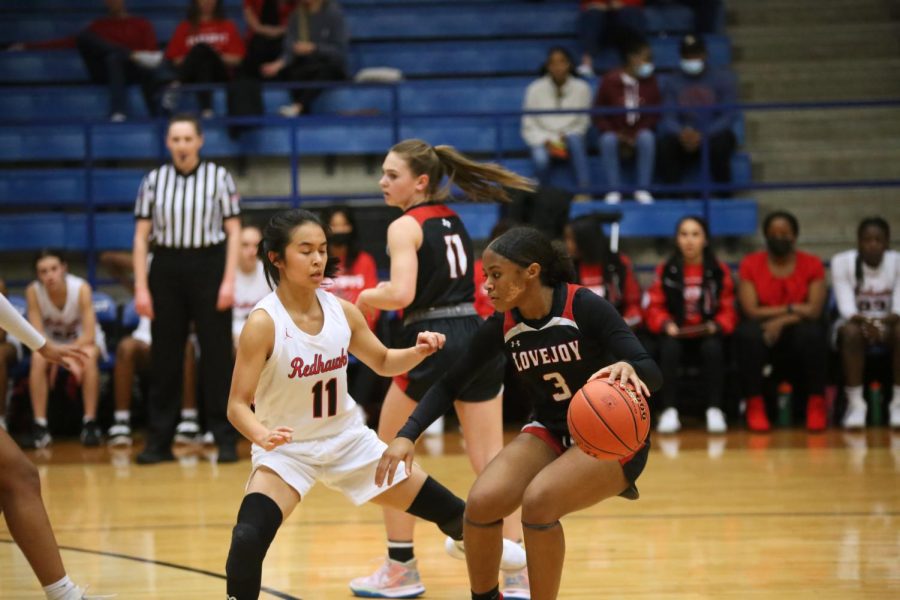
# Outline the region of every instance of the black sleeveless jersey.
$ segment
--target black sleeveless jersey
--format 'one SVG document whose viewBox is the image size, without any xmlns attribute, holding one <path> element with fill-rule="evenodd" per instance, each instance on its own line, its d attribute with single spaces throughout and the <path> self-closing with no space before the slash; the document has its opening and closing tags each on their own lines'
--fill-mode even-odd
<svg viewBox="0 0 900 600">
<path fill-rule="evenodd" d="M 449 207 L 441 203 L 430 202 L 409 208 L 404 214 L 413 217 L 422 226 L 423 236 L 421 247 L 417 250 L 418 268 L 414 301 L 404 310 L 409 311 L 474 302 L 474 261 L 473 244 L 459 216 Z"/>
<path fill-rule="evenodd" d="M 415 440 L 427 426 L 448 409 L 460 389 L 500 352 L 505 352 L 531 402 L 533 417 L 555 433 L 568 434 L 566 416 L 571 397 L 587 382 L 588 378 L 603 367 L 618 361 L 629 362 L 651 391 L 659 390 L 663 382 L 659 368 L 612 305 L 589 290 L 573 284 L 560 284 L 555 288 L 552 306 L 549 315 L 536 321 L 524 320 L 516 309 L 504 314 L 496 313 L 485 321 L 470 343 L 468 351 L 426 394 L 398 435 Z"/>
</svg>

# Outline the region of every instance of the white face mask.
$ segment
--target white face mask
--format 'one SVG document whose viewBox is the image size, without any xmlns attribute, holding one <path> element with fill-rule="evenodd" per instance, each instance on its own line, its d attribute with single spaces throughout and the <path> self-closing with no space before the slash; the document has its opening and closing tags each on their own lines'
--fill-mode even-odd
<svg viewBox="0 0 900 600">
<path fill-rule="evenodd" d="M 705 69 L 705 60 L 697 58 L 699 59 L 683 59 L 680 61 L 680 65 L 683 72 L 689 75 L 698 75 Z"/>
<path fill-rule="evenodd" d="M 638 78 L 643 79 L 651 76 L 655 72 L 655 67 L 653 63 L 643 63 L 636 69 L 636 74 Z"/>
</svg>

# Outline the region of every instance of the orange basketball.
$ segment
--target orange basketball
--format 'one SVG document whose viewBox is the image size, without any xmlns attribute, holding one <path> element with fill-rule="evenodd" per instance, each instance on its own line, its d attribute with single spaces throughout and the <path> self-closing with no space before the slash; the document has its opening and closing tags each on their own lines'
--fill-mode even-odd
<svg viewBox="0 0 900 600">
<path fill-rule="evenodd" d="M 572 398 L 568 410 L 567 418 L 570 434 L 581 450 L 590 455 L 602 459 L 617 459 L 631 455 L 639 449 L 646 439 L 650 428 L 649 410 L 645 400 L 630 384 L 624 389 L 605 380 L 588 381 Z"/>
</svg>

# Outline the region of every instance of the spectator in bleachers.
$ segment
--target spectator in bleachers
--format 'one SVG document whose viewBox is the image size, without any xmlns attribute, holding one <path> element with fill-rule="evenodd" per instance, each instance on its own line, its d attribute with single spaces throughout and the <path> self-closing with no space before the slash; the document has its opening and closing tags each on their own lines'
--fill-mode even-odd
<svg viewBox="0 0 900 600">
<path fill-rule="evenodd" d="M 578 67 L 579 74 L 590 78 L 594 73 L 594 61 L 605 48 L 620 46 L 627 37 L 634 35 L 644 36 L 646 32 L 646 20 L 643 10 L 644 0 L 580 0 L 579 36 L 582 55 L 581 63 Z"/>
<path fill-rule="evenodd" d="M 205 84 L 228 81 L 245 56 L 245 46 L 236 24 L 225 16 L 222 0 L 190 0 L 187 18 L 178 25 L 166 50 L 165 57 L 174 64 L 177 75 L 163 96 L 163 107 L 171 111 L 177 109 L 180 84 Z M 212 117 L 212 92 L 198 92 L 201 114 L 205 117 Z"/>
<path fill-rule="evenodd" d="M 328 290 L 348 302 L 355 303 L 359 295 L 363 290 L 376 287 L 378 280 L 376 262 L 372 255 L 360 248 L 355 217 L 352 210 L 346 206 L 336 206 L 327 210 L 323 220 L 331 231 L 328 241 L 329 255 L 338 260 L 337 273 L 332 279 L 332 284 Z M 370 328 L 374 330 L 378 315 L 378 311 L 363 313 Z"/>
<path fill-rule="evenodd" d="M 763 394 L 763 368 L 768 363 L 785 379 L 796 378 L 807 393 L 806 426 L 811 431 L 822 431 L 827 424 L 824 394 L 826 359 L 825 330 L 821 320 L 826 294 L 824 266 L 818 257 L 795 249 L 800 227 L 796 217 L 789 212 L 775 211 L 765 217 L 762 227 L 767 249 L 749 254 L 740 262 L 738 300 L 745 319 L 736 327 L 736 336 L 743 393 L 747 403 L 746 415 L 748 427 L 753 431 L 768 431 L 770 426 Z"/>
<path fill-rule="evenodd" d="M 284 36 L 288 19 L 296 6 L 298 0 L 243 0 L 243 13 L 247 28 L 246 53 L 242 66 L 243 74 L 248 77 L 257 78 L 261 77 L 260 69 L 262 65 L 278 58 L 282 53 Z"/>
<path fill-rule="evenodd" d="M 141 316 L 137 327 L 130 335 L 122 338 L 117 345 L 115 366 L 113 376 L 114 400 L 114 422 L 107 432 L 108 444 L 115 446 L 132 444 L 131 417 L 132 395 L 135 375 L 145 376 L 150 374 L 151 356 L 151 320 Z M 181 421 L 176 428 L 176 441 L 185 443 L 199 440 L 200 431 L 196 406 L 196 354 L 193 340 L 189 340 L 185 347 L 185 356 L 184 360 Z"/>
<path fill-rule="evenodd" d="M 151 369 L 152 377 L 148 406 L 149 424 L 146 446 L 136 459 L 140 465 L 175 460 L 170 448 L 178 418 L 178 394 L 182 381 L 183 354 L 190 323 L 194 323 L 200 346 L 200 375 L 207 427 L 214 433 L 219 462 L 237 462 L 236 435 L 225 415 L 233 361 L 231 328 L 235 281 L 240 242 L 240 199 L 231 174 L 224 167 L 200 158 L 203 137 L 199 120 L 189 115 L 178 115 L 170 121 L 165 142 L 173 160 L 149 172 L 142 181 L 135 204 L 135 228 L 133 254 L 135 279 L 135 308 L 138 314 L 152 319 Z M 154 245 L 152 264 L 148 274 L 148 250 L 151 240 Z"/>
<path fill-rule="evenodd" d="M 637 189 L 634 193 L 635 200 L 643 204 L 653 203 L 654 198 L 647 190 L 652 182 L 655 164 L 656 144 L 655 129 L 660 117 L 659 113 L 642 113 L 634 111 L 623 114 L 595 115 L 594 124 L 600 134 L 601 160 L 610 190 L 604 200 L 611 205 L 621 202 L 622 195 L 618 188 L 621 184 L 621 174 L 620 159 L 635 159 L 637 168 Z M 650 46 L 644 38 L 632 37 L 622 48 L 622 66 L 607 73 L 603 78 L 595 100 L 595 108 L 624 108 L 635 109 L 663 104 L 655 75 Z"/>
<path fill-rule="evenodd" d="M 82 349 L 88 357 L 80 369 L 69 370 L 71 374 L 80 383 L 84 406 L 81 440 L 85 446 L 98 446 L 102 433 L 96 420 L 99 395 L 99 371 L 98 362 L 106 353 L 105 336 L 97 321 L 93 306 L 91 286 L 83 279 L 67 273 L 67 265 L 59 252 L 44 250 L 38 254 L 34 264 L 37 277 L 26 289 L 27 311 L 31 325 L 50 340 L 61 345 Z M 53 441 L 48 429 L 47 410 L 49 392 L 56 380 L 58 369 L 39 353 L 33 353 L 31 357 L 29 388 L 34 419 L 32 435 L 34 446 L 41 449 Z"/>
<path fill-rule="evenodd" d="M 7 424 L 5 419 L 7 396 L 9 381 L 9 369 L 15 365 L 19 358 L 20 351 L 17 347 L 18 341 L 8 335 L 5 329 L 0 328 L 0 428 L 7 430 Z M 5 282 L 0 278 L 0 293 L 5 297 L 7 293 Z"/>
<path fill-rule="evenodd" d="M 266 279 L 264 266 L 258 255 L 259 245 L 262 239 L 262 233 L 258 226 L 252 225 L 243 225 L 240 234 L 240 248 L 236 272 L 234 290 L 234 304 L 232 310 L 232 333 L 235 350 L 243 327 L 256 304 L 272 291 Z"/>
<path fill-rule="evenodd" d="M 572 258 L 578 283 L 588 288 L 611 303 L 622 316 L 626 323 L 633 329 L 639 326 L 643 319 L 641 305 L 641 289 L 635 277 L 630 259 L 622 252 L 613 252 L 603 231 L 601 223 L 595 215 L 585 215 L 571 220 L 565 227 L 564 238 L 568 253 Z"/>
<path fill-rule="evenodd" d="M 887 221 L 879 217 L 869 217 L 860 222 L 857 232 L 858 249 L 838 253 L 831 261 L 832 283 L 839 316 L 833 327 L 833 339 L 841 353 L 847 408 L 843 418 L 844 428 L 862 428 L 866 425 L 867 406 L 863 397 L 864 372 L 867 350 L 879 347 L 889 350 L 892 358 L 893 392 L 890 407 L 890 426 L 900 427 L 900 254 L 890 249 L 890 229 Z"/>
<path fill-rule="evenodd" d="M 577 200 L 590 199 L 584 192 L 590 185 L 590 179 L 585 138 L 591 122 L 588 113 L 523 115 L 520 132 L 530 149 L 538 180 L 547 186 L 550 172 L 551 159 L 567 160 L 572 164 L 579 193 Z M 557 110 L 564 109 L 587 110 L 591 107 L 591 89 L 587 83 L 575 75 L 573 62 L 567 50 L 559 46 L 549 49 L 546 61 L 542 68 L 542 77 L 529 84 L 525 94 L 523 110 Z"/>
<path fill-rule="evenodd" d="M 262 75 L 267 78 L 279 77 L 290 82 L 312 82 L 335 81 L 346 79 L 349 47 L 349 37 L 342 9 L 335 0 L 299 0 L 297 8 L 288 19 L 281 57 L 262 66 Z M 279 112 L 284 116 L 293 117 L 309 112 L 313 101 L 321 92 L 321 88 L 291 89 L 292 103 L 280 108 Z"/>
<path fill-rule="evenodd" d="M 701 371 L 706 391 L 706 426 L 709 433 L 724 433 L 727 428 L 724 414 L 721 408 L 725 369 L 723 336 L 729 336 L 734 331 L 737 319 L 734 301 L 734 283 L 728 266 L 717 259 L 710 245 L 708 226 L 705 220 L 695 215 L 681 218 L 676 228 L 675 251 L 672 256 L 657 267 L 655 280 L 648 292 L 649 304 L 645 312 L 647 328 L 652 333 L 660 336 L 660 364 L 665 382 L 662 392 L 663 410 L 656 429 L 661 433 L 673 433 L 681 428 L 678 410 L 678 371 L 684 356 L 699 356 L 701 360 Z"/>
<path fill-rule="evenodd" d="M 715 183 L 726 184 L 731 182 L 731 158 L 736 146 L 736 140 L 733 129 L 739 114 L 732 109 L 694 112 L 689 109 L 707 107 L 715 105 L 734 105 L 737 101 L 736 81 L 733 74 L 727 69 L 714 68 L 708 64 L 705 43 L 703 39 L 689 34 L 681 42 L 681 57 L 680 72 L 668 79 L 663 89 L 664 101 L 667 108 L 659 125 L 660 146 L 658 163 L 661 179 L 668 184 L 676 184 L 681 181 L 689 164 L 697 162 L 700 158 L 704 141 L 708 144 L 710 172 Z"/>
<path fill-rule="evenodd" d="M 80 33 L 55 40 L 14 44 L 13 49 L 50 49 L 77 48 L 92 81 L 98 84 L 104 83 L 108 85 L 110 94 L 109 114 L 112 121 L 124 121 L 127 117 L 127 85 L 139 82 L 149 114 L 158 113 L 155 97 L 159 84 L 157 69 L 162 57 L 152 23 L 148 19 L 128 14 L 124 0 L 105 0 L 107 15 L 94 20 Z"/>
</svg>

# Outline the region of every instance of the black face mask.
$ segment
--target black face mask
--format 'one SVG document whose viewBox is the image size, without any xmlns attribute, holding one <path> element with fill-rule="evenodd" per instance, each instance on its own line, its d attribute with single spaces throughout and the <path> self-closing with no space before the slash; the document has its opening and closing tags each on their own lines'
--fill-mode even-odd
<svg viewBox="0 0 900 600">
<path fill-rule="evenodd" d="M 345 246 L 349 244 L 352 238 L 352 233 L 333 233 L 329 241 L 334 245 Z"/>
<path fill-rule="evenodd" d="M 766 238 L 766 244 L 769 252 L 775 257 L 782 258 L 790 254 L 793 249 L 793 241 L 791 240 L 780 238 Z"/>
</svg>

